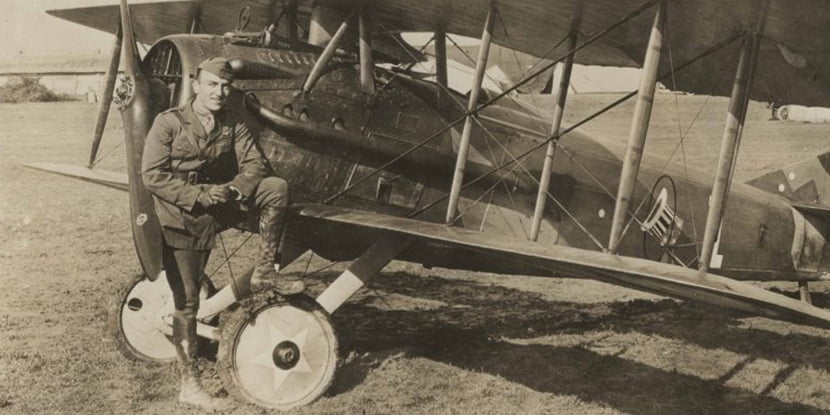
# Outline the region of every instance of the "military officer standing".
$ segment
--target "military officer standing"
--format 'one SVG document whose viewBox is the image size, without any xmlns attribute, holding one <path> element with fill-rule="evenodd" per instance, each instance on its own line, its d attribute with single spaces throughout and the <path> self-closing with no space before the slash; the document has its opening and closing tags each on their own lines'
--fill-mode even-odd
<svg viewBox="0 0 830 415">
<path fill-rule="evenodd" d="M 195 97 L 185 105 L 159 114 L 147 136 L 143 155 L 142 170 L 144 184 L 154 196 L 156 212 L 161 224 L 164 241 L 163 264 L 174 297 L 173 339 L 182 368 L 180 402 L 213 409 L 225 407 L 225 402 L 208 394 L 199 385 L 195 366 L 197 353 L 196 320 L 201 282 L 210 251 L 214 245 L 217 230 L 240 221 L 246 213 L 258 213 L 261 241 L 260 252 L 251 281 L 253 289 L 267 285 L 284 295 L 296 294 L 304 290 L 303 281 L 276 274 L 277 252 L 288 201 L 288 187 L 285 180 L 268 175 L 267 164 L 240 115 L 224 107 L 233 79 L 232 68 L 225 58 L 211 58 L 201 63 L 192 82 Z"/>
</svg>

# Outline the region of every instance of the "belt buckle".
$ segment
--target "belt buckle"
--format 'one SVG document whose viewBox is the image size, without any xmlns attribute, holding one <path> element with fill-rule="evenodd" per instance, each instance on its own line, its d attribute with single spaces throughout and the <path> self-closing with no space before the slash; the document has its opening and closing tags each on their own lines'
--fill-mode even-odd
<svg viewBox="0 0 830 415">
<path fill-rule="evenodd" d="M 198 172 L 194 171 L 189 171 L 187 177 L 187 182 L 192 185 L 194 185 L 198 184 Z"/>
</svg>

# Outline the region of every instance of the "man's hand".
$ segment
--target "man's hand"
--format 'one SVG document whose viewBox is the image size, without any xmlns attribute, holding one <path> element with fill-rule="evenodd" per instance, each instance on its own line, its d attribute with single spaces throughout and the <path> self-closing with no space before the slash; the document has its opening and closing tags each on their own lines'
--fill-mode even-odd
<svg viewBox="0 0 830 415">
<path fill-rule="evenodd" d="M 218 204 L 227 202 L 231 197 L 231 190 L 225 185 L 207 185 L 198 196 L 197 201 L 202 207 L 207 208 Z"/>
</svg>

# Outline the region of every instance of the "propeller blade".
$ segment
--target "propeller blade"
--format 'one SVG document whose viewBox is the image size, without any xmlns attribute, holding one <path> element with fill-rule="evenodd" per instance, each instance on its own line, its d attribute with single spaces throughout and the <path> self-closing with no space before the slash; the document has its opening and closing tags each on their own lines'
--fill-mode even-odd
<svg viewBox="0 0 830 415">
<path fill-rule="evenodd" d="M 113 94 L 120 61 L 123 40 L 121 23 L 119 20 L 116 32 L 116 39 L 114 44 L 109 67 L 107 71 L 104 88 L 101 94 L 101 100 L 92 143 L 88 166 L 89 168 L 93 168 L 95 161 L 106 124 L 113 98 Z"/>
<path fill-rule="evenodd" d="M 125 71 L 131 78 L 141 73 L 140 62 L 141 60 L 138 51 L 128 5 L 126 0 L 120 0 L 120 11 L 121 17 L 123 42 L 126 47 L 124 55 Z"/>
<path fill-rule="evenodd" d="M 161 109 L 162 99 L 153 93 L 153 82 L 160 82 L 151 78 L 143 69 L 138 51 L 129 11 L 126 0 L 120 0 L 120 6 L 123 41 L 125 80 L 118 89 L 116 101 L 121 112 L 125 135 L 125 147 L 127 155 L 127 172 L 129 183 L 131 226 L 137 256 L 146 276 L 151 280 L 155 280 L 162 268 L 162 241 L 161 226 L 155 211 L 152 194 L 144 187 L 141 172 L 141 163 L 145 140 L 155 117 Z"/>
</svg>

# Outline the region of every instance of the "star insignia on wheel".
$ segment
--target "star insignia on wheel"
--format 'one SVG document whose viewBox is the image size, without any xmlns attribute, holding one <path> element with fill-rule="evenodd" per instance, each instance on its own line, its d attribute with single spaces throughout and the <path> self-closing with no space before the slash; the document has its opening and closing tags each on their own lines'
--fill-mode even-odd
<svg viewBox="0 0 830 415">
<path fill-rule="evenodd" d="M 269 319 L 268 324 L 269 339 L 268 346 L 262 352 L 252 357 L 250 361 L 254 365 L 270 369 L 273 377 L 273 387 L 274 391 L 278 390 L 292 373 L 304 373 L 311 372 L 312 370 L 303 352 L 307 337 L 308 329 L 304 329 L 296 333 L 290 337 L 286 335 L 275 325 Z M 281 369 L 274 363 L 273 350 L 275 346 L 287 341 L 294 343 L 300 352 L 299 357 L 295 365 L 289 369 Z"/>
</svg>

